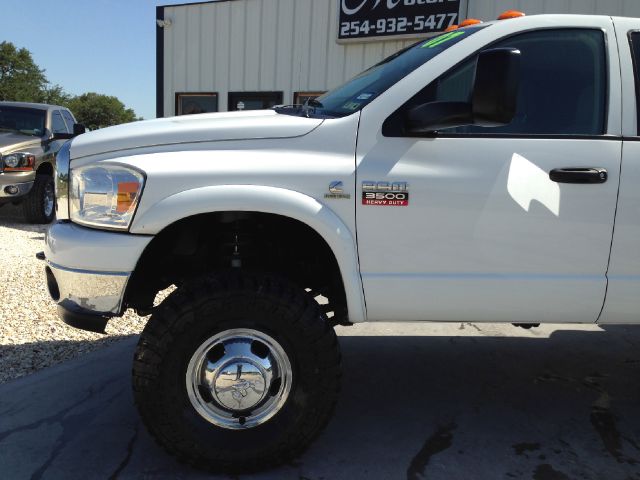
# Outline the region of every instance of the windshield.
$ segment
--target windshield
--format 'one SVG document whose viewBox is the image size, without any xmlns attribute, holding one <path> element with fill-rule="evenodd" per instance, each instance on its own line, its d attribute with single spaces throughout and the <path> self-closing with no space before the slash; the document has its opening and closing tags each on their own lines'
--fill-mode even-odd
<svg viewBox="0 0 640 480">
<path fill-rule="evenodd" d="M 16 107 L 4 106 L 0 105 L 0 130 L 14 131 L 28 135 L 41 136 L 44 134 L 45 124 L 45 119 L 46 111 L 44 110 Z"/>
<path fill-rule="evenodd" d="M 481 29 L 487 25 L 479 25 L 445 33 L 427 40 L 422 40 L 396 53 L 358 75 L 343 85 L 326 93 L 314 100 L 309 100 L 302 106 L 277 107 L 276 112 L 293 115 L 300 115 L 324 118 L 330 118 L 347 116 L 361 109 L 381 94 L 410 73 L 445 50 Z"/>
</svg>

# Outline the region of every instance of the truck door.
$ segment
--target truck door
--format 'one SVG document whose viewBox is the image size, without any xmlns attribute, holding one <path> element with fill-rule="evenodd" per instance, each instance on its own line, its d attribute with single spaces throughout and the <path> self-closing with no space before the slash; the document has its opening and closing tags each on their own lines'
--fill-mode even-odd
<svg viewBox="0 0 640 480">
<path fill-rule="evenodd" d="M 623 149 L 620 186 L 616 220 L 608 275 L 608 285 L 606 302 L 598 323 L 640 323 L 640 191 L 638 187 L 640 183 L 640 134 L 638 117 L 640 110 L 640 52 L 640 20 L 629 18 L 614 18 L 621 60 L 622 92 L 624 100 L 622 113 L 623 123 Z"/>
<path fill-rule="evenodd" d="M 469 101 L 475 68 L 475 54 L 466 57 L 433 80 L 423 83 L 409 101 L 388 111 L 374 103 L 363 109 L 357 148 L 357 223 L 360 261 L 368 313 L 370 320 L 496 321 L 513 322 L 595 322 L 603 306 L 621 160 L 620 101 L 620 67 L 612 20 L 607 17 L 568 17 L 566 25 L 557 21 L 505 36 L 486 46 L 518 48 L 523 54 L 517 114 L 509 125 L 491 128 L 471 126 L 445 130 L 421 136 L 405 132 L 398 124 L 407 108 L 431 101 Z"/>
</svg>

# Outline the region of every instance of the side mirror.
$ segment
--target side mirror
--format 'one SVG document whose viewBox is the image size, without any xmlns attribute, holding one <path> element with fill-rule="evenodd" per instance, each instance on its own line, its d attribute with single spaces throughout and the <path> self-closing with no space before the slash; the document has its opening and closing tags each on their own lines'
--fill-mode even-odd
<svg viewBox="0 0 640 480">
<path fill-rule="evenodd" d="M 77 123 L 73 125 L 73 135 L 75 136 L 83 134 L 86 132 L 86 128 L 84 124 L 78 123 Z"/>
<path fill-rule="evenodd" d="M 86 127 L 82 124 L 77 124 L 77 123 L 73 125 L 73 133 L 59 132 L 53 133 L 51 139 L 52 141 L 59 140 L 64 140 L 73 138 L 86 132 Z"/>
<path fill-rule="evenodd" d="M 408 111 L 406 117 L 406 126 L 408 131 L 415 133 L 424 133 L 473 123 L 472 106 L 470 103 L 462 102 L 432 102 L 419 105 Z"/>
<path fill-rule="evenodd" d="M 481 52 L 478 58 L 472 100 L 473 124 L 486 127 L 491 127 L 507 125 L 512 121 L 516 113 L 520 74 L 521 54 L 519 50 L 511 48 L 499 48 Z"/>
<path fill-rule="evenodd" d="M 62 132 L 54 132 L 51 138 L 51 141 L 61 140 L 65 140 L 70 139 L 74 137 L 74 134 L 70 133 Z"/>
<path fill-rule="evenodd" d="M 518 49 L 500 48 L 483 51 L 479 54 L 476 65 L 474 85 L 471 97 L 471 102 L 432 102 L 416 106 L 407 112 L 405 120 L 406 129 L 413 133 L 425 133 L 443 129 L 469 125 L 475 125 L 488 127 L 505 125 L 511 122 L 516 112 L 520 72 L 520 64 L 521 54 Z"/>
</svg>

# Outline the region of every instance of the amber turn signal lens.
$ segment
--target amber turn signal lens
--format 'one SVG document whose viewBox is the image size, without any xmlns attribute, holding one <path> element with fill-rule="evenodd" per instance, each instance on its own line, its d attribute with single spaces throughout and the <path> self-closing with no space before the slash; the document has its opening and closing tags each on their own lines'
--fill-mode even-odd
<svg viewBox="0 0 640 480">
<path fill-rule="evenodd" d="M 520 11 L 514 10 L 508 10 L 504 12 L 498 17 L 498 20 L 502 20 L 516 18 L 525 16 L 525 13 Z"/>
<path fill-rule="evenodd" d="M 448 27 L 444 30 L 444 32 L 448 32 L 453 31 L 458 29 L 460 27 L 457 25 L 452 25 Z"/>
<path fill-rule="evenodd" d="M 482 21 L 477 19 L 466 19 L 462 22 L 461 22 L 459 26 L 460 28 L 473 25 L 480 24 L 482 23 Z"/>
<path fill-rule="evenodd" d="M 135 182 L 118 182 L 117 202 L 116 213 L 124 213 L 128 211 L 132 206 L 135 202 L 139 186 L 139 184 Z"/>
</svg>

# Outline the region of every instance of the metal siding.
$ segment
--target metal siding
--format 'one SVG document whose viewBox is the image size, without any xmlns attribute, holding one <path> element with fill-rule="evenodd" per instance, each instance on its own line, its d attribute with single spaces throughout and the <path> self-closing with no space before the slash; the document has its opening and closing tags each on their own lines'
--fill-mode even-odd
<svg viewBox="0 0 640 480">
<path fill-rule="evenodd" d="M 184 48 L 186 60 L 186 70 L 185 74 L 186 80 L 186 91 L 198 91 L 199 85 L 201 85 L 200 76 L 201 65 L 206 62 L 201 61 L 201 48 L 200 33 L 202 29 L 200 22 L 200 6 L 187 7 L 186 14 L 186 44 Z"/>
<path fill-rule="evenodd" d="M 173 46 L 173 35 L 168 33 L 168 29 L 165 27 L 163 34 L 163 89 L 163 105 L 158 108 L 163 110 L 163 116 L 169 116 L 174 114 L 174 104 L 173 93 L 175 90 L 174 73 L 175 69 L 174 58 L 175 58 Z M 165 19 L 166 17 L 167 12 L 165 10 Z"/>
<path fill-rule="evenodd" d="M 291 85 L 293 90 L 297 91 L 303 89 L 309 83 L 309 67 L 310 63 L 309 54 L 311 43 L 310 29 L 312 20 L 311 9 L 311 0 L 296 0 L 295 13 L 293 42 L 292 79 Z M 285 99 L 291 98 L 291 92 L 285 92 Z"/>
<path fill-rule="evenodd" d="M 637 0 L 624 0 L 622 3 L 620 15 L 624 16 L 633 17 L 640 17 L 640 2 Z"/>
<path fill-rule="evenodd" d="M 213 91 L 219 93 L 218 106 L 220 111 L 227 111 L 227 97 L 226 92 L 228 91 L 229 79 L 230 49 L 228 45 L 231 37 L 231 15 L 230 2 L 223 2 L 215 9 L 215 43 L 214 47 L 215 55 L 215 79 L 212 85 L 202 85 L 202 91 Z"/>
<path fill-rule="evenodd" d="M 278 6 L 278 2 L 276 2 L 275 8 L 263 8 L 261 14 L 263 21 L 263 28 L 261 29 L 260 44 L 260 56 L 262 60 L 259 75 L 259 86 L 260 90 L 271 91 L 276 90 L 276 59 L 278 46 L 277 45 L 278 40 L 277 33 L 279 27 Z"/>
<path fill-rule="evenodd" d="M 262 9 L 264 2 L 261 0 L 247 0 L 246 3 L 244 33 L 245 31 L 244 58 L 244 67 L 242 87 L 238 90 L 252 91 L 256 91 L 260 90 L 259 77 L 262 56 L 261 55 L 261 37 L 262 23 L 261 21 Z"/>
<path fill-rule="evenodd" d="M 170 33 L 169 38 L 171 39 L 173 48 L 173 59 L 175 67 L 172 72 L 172 79 L 175 86 L 180 85 L 184 91 L 187 89 L 186 81 L 187 63 L 187 42 L 186 38 L 187 26 L 187 8 L 180 11 L 176 11 L 175 17 L 171 26 L 166 28 Z"/>
<path fill-rule="evenodd" d="M 284 103 L 292 103 L 294 92 L 326 90 L 336 87 L 354 75 L 410 44 L 416 40 L 394 40 L 339 44 L 336 40 L 338 28 L 338 0 L 232 0 L 206 4 L 165 7 L 165 17 L 173 22 L 164 31 L 164 115 L 174 115 L 175 92 L 218 92 L 220 111 L 227 111 L 227 95 L 229 91 L 282 91 Z M 474 0 L 461 0 L 461 17 L 493 19 L 504 10 L 518 8 L 529 14 L 550 13 L 574 13 L 640 16 L 640 0 Z"/>
<path fill-rule="evenodd" d="M 352 77 L 363 70 L 364 45 L 360 43 L 355 44 L 348 44 L 345 48 L 344 66 L 345 76 L 348 78 Z"/>
<path fill-rule="evenodd" d="M 373 65 L 379 62 L 383 59 L 383 45 L 379 42 L 367 44 L 365 48 L 364 55 L 364 64 L 370 66 L 368 65 Z"/>
<path fill-rule="evenodd" d="M 164 112 L 167 116 L 175 114 L 175 92 L 218 92 L 220 112 L 227 110 L 227 95 L 229 91 L 282 91 L 284 103 L 292 103 L 295 91 L 325 91 L 336 86 L 413 41 L 388 41 L 342 44 L 336 42 L 338 26 L 338 2 L 334 0 L 236 0 L 201 5 L 166 6 L 165 15 L 173 24 L 164 31 L 165 60 L 164 77 Z"/>
<path fill-rule="evenodd" d="M 200 85 L 214 85 L 215 81 L 215 68 L 217 64 L 215 60 L 215 28 L 205 28 L 208 26 L 212 26 L 216 25 L 215 17 L 218 9 L 202 9 L 200 15 L 200 38 L 201 58 Z"/>
<path fill-rule="evenodd" d="M 279 14 L 278 19 L 279 28 L 277 32 L 277 48 L 275 61 L 276 69 L 276 82 L 275 89 L 279 89 L 286 93 L 291 91 L 292 87 L 292 68 L 294 57 L 294 30 L 293 25 L 295 21 L 296 7 L 297 2 L 294 0 L 275 0 Z"/>
<path fill-rule="evenodd" d="M 329 35 L 330 11 L 330 4 L 326 2 L 313 1 L 312 5 L 311 38 L 310 51 L 309 77 L 307 85 L 312 90 L 324 90 L 326 83 L 326 76 L 328 55 L 327 42 Z"/>
<path fill-rule="evenodd" d="M 229 91 L 241 91 L 245 82 L 245 73 L 244 68 L 245 64 L 246 44 L 246 16 L 247 2 L 242 1 L 229 2 L 231 6 L 231 13 L 230 36 L 228 46 L 230 50 L 229 75 Z M 242 35 L 237 33 L 242 31 Z"/>
<path fill-rule="evenodd" d="M 329 1 L 330 7 L 329 23 L 327 33 L 328 31 L 327 46 L 328 64 L 326 78 L 323 90 L 327 89 L 333 86 L 339 85 L 345 77 L 344 68 L 345 49 L 343 45 L 338 44 L 336 40 L 338 33 L 338 3 L 334 1 Z"/>
</svg>

